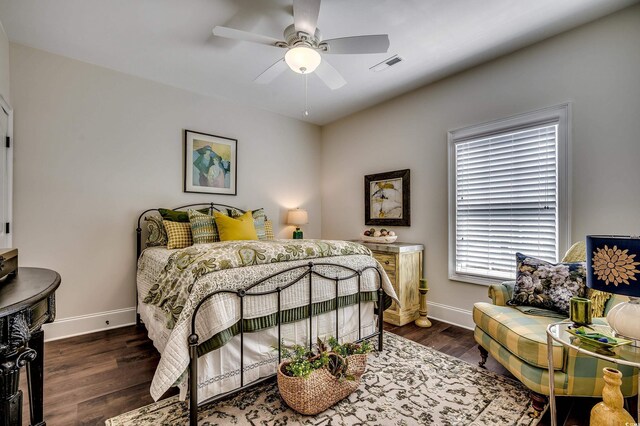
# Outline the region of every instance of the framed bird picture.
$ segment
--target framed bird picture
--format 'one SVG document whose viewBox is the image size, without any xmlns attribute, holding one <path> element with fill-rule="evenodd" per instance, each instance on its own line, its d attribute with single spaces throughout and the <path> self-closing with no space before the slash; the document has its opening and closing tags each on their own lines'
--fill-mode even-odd
<svg viewBox="0 0 640 426">
<path fill-rule="evenodd" d="M 374 174 L 365 176 L 364 182 L 365 198 L 365 225 L 390 226 L 410 226 L 410 169 L 405 169 L 396 171 Z"/>
<path fill-rule="evenodd" d="M 236 195 L 237 159 L 237 140 L 229 138 L 185 130 L 184 134 L 185 150 L 185 165 L 184 192 Z"/>
</svg>

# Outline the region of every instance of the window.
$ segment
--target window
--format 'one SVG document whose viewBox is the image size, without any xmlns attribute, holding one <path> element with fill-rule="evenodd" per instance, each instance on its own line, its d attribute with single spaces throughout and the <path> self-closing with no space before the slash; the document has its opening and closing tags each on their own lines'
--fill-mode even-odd
<svg viewBox="0 0 640 426">
<path fill-rule="evenodd" d="M 451 279 L 482 284 L 488 284 L 515 278 L 515 253 L 519 252 L 553 262 L 557 261 L 559 252 L 566 250 L 568 243 L 568 179 L 569 105 L 562 105 L 498 121 L 449 132 L 449 275 Z"/>
</svg>

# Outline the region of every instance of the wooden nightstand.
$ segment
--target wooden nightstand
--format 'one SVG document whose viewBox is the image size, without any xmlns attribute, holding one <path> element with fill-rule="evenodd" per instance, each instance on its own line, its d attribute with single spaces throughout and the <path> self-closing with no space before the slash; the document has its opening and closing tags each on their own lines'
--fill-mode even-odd
<svg viewBox="0 0 640 426">
<path fill-rule="evenodd" d="M 424 248 L 422 244 L 404 243 L 378 244 L 358 241 L 372 251 L 374 257 L 382 264 L 395 290 L 402 307 L 400 309 L 395 302 L 384 313 L 384 321 L 395 325 L 401 326 L 413 321 L 418 317 L 419 301 L 419 281 L 423 274 L 422 267 Z"/>
</svg>

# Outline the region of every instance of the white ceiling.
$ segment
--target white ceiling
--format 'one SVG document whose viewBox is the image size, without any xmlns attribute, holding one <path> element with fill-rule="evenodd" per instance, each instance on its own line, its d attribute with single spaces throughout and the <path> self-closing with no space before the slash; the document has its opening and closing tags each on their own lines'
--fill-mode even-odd
<svg viewBox="0 0 640 426">
<path fill-rule="evenodd" d="M 284 54 L 284 49 L 217 38 L 210 33 L 214 26 L 221 25 L 258 33 L 282 39 L 282 30 L 292 22 L 292 0 L 0 0 L 0 20 L 12 41 L 210 96 L 257 107 L 300 119 L 304 108 L 304 84 L 302 76 L 288 70 L 267 86 L 255 84 L 251 81 Z M 304 120 L 319 124 L 325 124 L 453 73 L 546 38 L 633 4 L 636 0 L 322 0 L 318 25 L 324 39 L 355 35 L 389 33 L 391 44 L 388 54 L 324 56 L 346 79 L 347 85 L 332 92 L 314 75 L 309 76 L 309 116 Z M 369 68 L 394 54 L 399 54 L 405 61 L 382 72 L 374 73 Z"/>
</svg>

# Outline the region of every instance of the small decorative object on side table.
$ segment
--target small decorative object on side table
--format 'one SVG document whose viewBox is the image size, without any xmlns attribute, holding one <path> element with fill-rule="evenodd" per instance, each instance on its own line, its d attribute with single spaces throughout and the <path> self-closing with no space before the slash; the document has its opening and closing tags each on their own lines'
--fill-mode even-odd
<svg viewBox="0 0 640 426">
<path fill-rule="evenodd" d="M 573 323 L 578 326 L 589 325 L 592 323 L 592 310 L 591 303 L 590 299 L 578 297 L 572 297 L 570 300 L 570 318 Z"/>
<path fill-rule="evenodd" d="M 389 278 L 399 299 L 401 306 L 400 308 L 394 301 L 390 308 L 383 312 L 384 321 L 399 326 L 407 324 L 417 319 L 419 307 L 419 296 L 418 291 L 420 279 L 423 275 L 422 267 L 424 246 L 422 244 L 397 242 L 386 244 L 369 243 L 360 241 L 360 243 L 366 246 L 371 250 L 373 255 L 383 267 Z"/>
<path fill-rule="evenodd" d="M 593 345 L 575 336 L 568 331 L 573 325 L 569 320 L 550 324 L 547 328 L 548 371 L 554 371 L 553 348 L 553 342 L 555 341 L 580 353 L 584 354 L 616 364 L 622 369 L 624 367 L 631 367 L 640 368 L 640 347 L 629 345 L 623 345 L 603 350 L 603 348 Z M 557 426 L 557 418 L 555 398 L 555 388 L 554 375 L 549 373 L 549 406 L 552 426 Z M 610 333 L 610 327 L 601 325 L 593 325 L 594 331 L 604 332 L 608 330 Z M 604 401 L 614 401 L 613 406 L 615 402 L 616 397 L 610 398 L 611 395 L 606 395 Z M 609 376 L 609 381 L 618 382 L 605 372 L 605 382 Z M 640 400 L 638 400 L 638 415 L 640 418 Z M 640 375 L 638 378 L 640 388 Z M 619 377 L 614 372 L 614 376 Z"/>
<path fill-rule="evenodd" d="M 427 328 L 433 325 L 427 317 L 428 312 L 427 303 L 427 294 L 429 289 L 426 279 L 420 279 L 419 294 L 420 292 L 420 299 L 419 318 L 415 320 L 415 324 L 420 327 Z"/>
<path fill-rule="evenodd" d="M 18 271 L 18 248 L 8 248 L 6 249 L 0 249 L 0 278 L 8 276 L 6 280 L 0 281 L 0 285 L 5 282 L 9 282 L 11 278 L 15 277 Z"/>
</svg>

